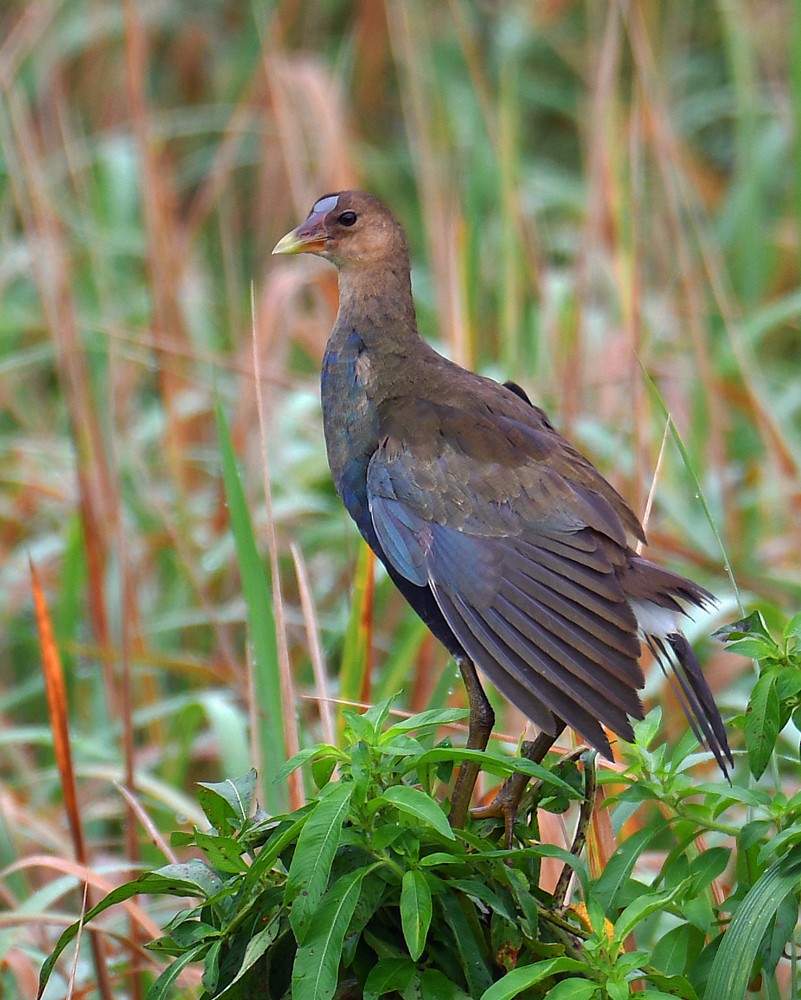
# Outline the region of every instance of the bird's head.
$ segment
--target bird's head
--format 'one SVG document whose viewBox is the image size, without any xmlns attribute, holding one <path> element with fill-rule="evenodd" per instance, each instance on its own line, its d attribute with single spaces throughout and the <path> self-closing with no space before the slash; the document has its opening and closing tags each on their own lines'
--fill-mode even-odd
<svg viewBox="0 0 801 1000">
<path fill-rule="evenodd" d="M 393 268 L 408 263 L 408 249 L 403 229 L 387 207 L 376 196 L 360 191 L 346 191 L 322 196 L 315 202 L 306 220 L 280 240 L 273 250 L 273 254 L 313 253 L 328 259 L 341 270 L 347 270 L 354 266 L 361 268 L 386 267 Z"/>
</svg>

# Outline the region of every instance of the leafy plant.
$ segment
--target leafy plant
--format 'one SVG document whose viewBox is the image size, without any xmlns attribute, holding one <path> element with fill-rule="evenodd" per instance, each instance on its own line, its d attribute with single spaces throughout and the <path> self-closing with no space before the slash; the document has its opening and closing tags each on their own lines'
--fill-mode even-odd
<svg viewBox="0 0 801 1000">
<path fill-rule="evenodd" d="M 762 776 L 774 752 L 778 736 L 784 730 L 791 718 L 796 728 L 801 730 L 801 614 L 796 615 L 788 621 L 783 630 L 780 643 L 773 637 L 759 611 L 755 611 L 747 617 L 720 630 L 716 635 L 725 639 L 730 650 L 753 658 L 759 664 L 759 677 L 750 695 L 744 719 L 740 720 L 743 729 L 751 774 L 757 779 Z"/>
<path fill-rule="evenodd" d="M 801 792 L 789 799 L 722 781 L 698 784 L 689 771 L 700 759 L 690 734 L 672 750 L 654 745 L 661 716 L 657 709 L 636 727 L 637 743 L 623 747 L 627 770 L 600 774 L 615 827 L 639 817 L 639 828 L 625 838 L 594 879 L 579 852 L 582 836 L 577 835 L 573 851 L 538 842 L 538 809 L 562 812 L 578 804 L 584 818 L 592 804 L 595 769 L 570 754 L 546 766 L 433 742 L 436 730 L 465 716 L 460 710 L 430 710 L 388 725 L 391 697 L 360 715 L 347 711 L 344 749 L 324 743 L 300 752 L 282 768 L 276 781 L 307 765 L 319 790 L 307 805 L 293 813 L 270 817 L 254 807 L 255 771 L 236 780 L 200 786 L 199 801 L 211 827 L 173 835 L 173 845 L 197 850 L 201 856 L 147 873 L 113 891 L 85 917 L 87 921 L 136 893 L 194 897 L 200 901 L 176 914 L 149 950 L 171 961 L 149 990 L 148 1000 L 166 997 L 188 963 L 203 962 L 204 999 L 254 996 L 318 1000 L 344 995 L 502 999 L 520 996 L 578 1000 L 625 1000 L 640 983 L 638 997 L 734 1000 L 763 976 L 775 984 L 775 968 L 796 930 L 801 873 Z M 469 760 L 501 778 L 519 770 L 536 779 L 515 825 L 518 847 L 500 848 L 501 821 L 481 820 L 454 831 L 434 793 L 458 762 Z M 542 858 L 557 858 L 575 879 L 584 903 L 566 906 L 567 877 L 550 893 L 539 886 Z M 40 974 L 43 990 L 60 954 L 79 932 L 77 923 L 65 931 Z M 645 852 L 660 844 L 665 860 L 649 880 L 638 868 Z M 797 654 L 785 631 L 783 669 L 798 669 Z M 738 883 L 726 898 L 717 883 L 726 873 Z M 635 938 L 654 939 L 654 927 L 660 928 L 653 949 L 636 948 Z M 741 642 L 739 622 L 730 641 Z"/>
</svg>

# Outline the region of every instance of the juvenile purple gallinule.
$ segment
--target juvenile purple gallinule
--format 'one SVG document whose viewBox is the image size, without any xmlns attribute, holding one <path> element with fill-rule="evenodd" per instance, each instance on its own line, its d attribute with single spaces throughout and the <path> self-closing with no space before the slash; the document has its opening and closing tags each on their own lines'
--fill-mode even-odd
<svg viewBox="0 0 801 1000">
<path fill-rule="evenodd" d="M 641 522 L 618 493 L 515 384 L 503 385 L 464 369 L 437 353 L 419 335 L 411 291 L 409 250 L 403 228 L 381 201 L 366 192 L 346 191 L 320 197 L 303 223 L 277 243 L 274 254 L 316 253 L 332 262 L 339 271 L 339 311 L 324 356 L 321 379 L 325 440 L 336 489 L 357 526 L 407 601 L 457 660 L 467 686 L 471 712 L 468 745 L 484 748 L 495 719 L 473 665 L 543 731 L 528 751 L 540 759 L 566 724 L 609 759 L 613 754 L 603 726 L 627 740 L 634 738 L 630 719 L 642 719 L 643 674 L 638 661 L 644 642 L 674 684 L 691 726 L 727 775 L 731 755 L 722 721 L 696 657 L 680 627 L 686 607 L 704 608 L 714 599 L 707 589 L 636 554 L 630 543 L 645 540 Z M 452 798 L 451 821 L 463 825 L 476 772 L 463 766 Z M 498 799 L 507 820 L 518 802 Z"/>
</svg>

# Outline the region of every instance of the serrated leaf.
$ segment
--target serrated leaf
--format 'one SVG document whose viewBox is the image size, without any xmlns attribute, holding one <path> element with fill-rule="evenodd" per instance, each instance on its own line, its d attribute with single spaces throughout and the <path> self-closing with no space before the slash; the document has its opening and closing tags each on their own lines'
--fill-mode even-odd
<svg viewBox="0 0 801 1000">
<path fill-rule="evenodd" d="M 424 950 L 432 915 L 432 903 L 431 892 L 426 878 L 419 870 L 409 869 L 403 875 L 400 903 L 401 924 L 404 936 L 411 958 L 416 962 Z"/>
<path fill-rule="evenodd" d="M 780 703 L 776 691 L 776 674 L 771 672 L 762 674 L 755 685 L 750 698 L 744 721 L 744 732 L 751 774 L 757 779 L 762 775 L 774 750 L 779 730 Z"/>
<path fill-rule="evenodd" d="M 363 869 L 346 875 L 336 882 L 311 917 L 303 943 L 298 948 L 293 967 L 292 980 L 292 1000 L 331 1000 L 337 988 L 339 968 L 344 939 L 359 899 L 362 881 L 369 869 Z"/>
<path fill-rule="evenodd" d="M 760 876 L 743 899 L 722 939 L 711 968 L 704 996 L 706 1000 L 740 1000 L 744 997 L 755 957 L 771 920 L 788 894 L 797 890 L 801 884 L 801 848 L 795 848 L 778 860 Z"/>
<path fill-rule="evenodd" d="M 389 787 L 380 798 L 393 805 L 400 811 L 415 817 L 436 830 L 443 836 L 451 840 L 456 840 L 455 835 L 438 803 L 420 790 L 404 785 Z"/>
<path fill-rule="evenodd" d="M 586 971 L 585 965 L 579 961 L 565 957 L 540 961 L 528 966 L 520 967 L 508 973 L 486 990 L 481 996 L 481 1000 L 511 1000 L 527 989 L 555 975 L 574 972 L 581 973 Z M 577 982 L 586 984 L 587 980 L 568 980 L 564 982 Z M 590 984 L 593 989 L 597 989 L 597 984 Z M 552 989 L 548 995 L 553 996 Z"/>
<path fill-rule="evenodd" d="M 330 787 L 330 793 L 319 799 L 300 834 L 287 877 L 285 900 L 287 905 L 291 905 L 290 922 L 298 943 L 303 944 L 312 917 L 326 889 L 334 857 L 342 836 L 342 827 L 347 814 L 353 787 L 352 782 L 340 782 Z"/>
</svg>

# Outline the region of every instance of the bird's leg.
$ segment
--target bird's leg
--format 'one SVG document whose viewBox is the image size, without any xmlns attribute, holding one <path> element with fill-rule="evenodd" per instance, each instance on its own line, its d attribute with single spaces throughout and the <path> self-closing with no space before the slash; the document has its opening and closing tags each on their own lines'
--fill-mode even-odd
<svg viewBox="0 0 801 1000">
<path fill-rule="evenodd" d="M 516 771 L 505 781 L 492 802 L 485 806 L 473 808 L 471 815 L 475 818 L 503 818 L 505 827 L 507 848 L 511 850 L 514 824 L 521 798 L 529 780 L 529 776 Z M 524 741 L 521 747 L 521 756 L 536 763 L 541 763 L 545 756 L 565 727 L 562 723 L 556 734 L 552 735 L 544 732 L 539 733 L 534 741 Z"/>
<path fill-rule="evenodd" d="M 467 748 L 482 750 L 486 748 L 495 720 L 495 714 L 480 682 L 473 662 L 468 657 L 458 657 L 457 662 L 467 690 L 469 706 L 469 722 Z M 450 823 L 454 828 L 463 828 L 470 801 L 479 770 L 479 765 L 472 762 L 463 762 L 459 769 L 451 798 Z"/>
</svg>

